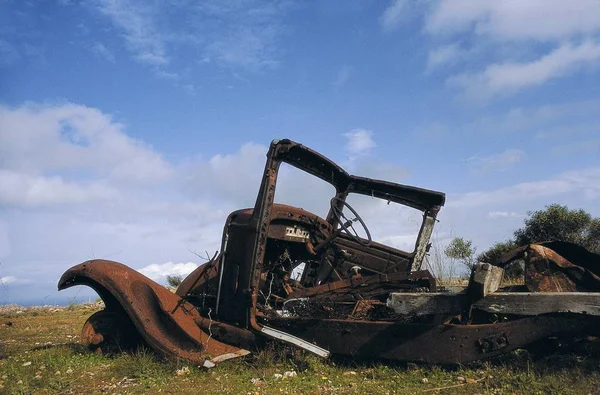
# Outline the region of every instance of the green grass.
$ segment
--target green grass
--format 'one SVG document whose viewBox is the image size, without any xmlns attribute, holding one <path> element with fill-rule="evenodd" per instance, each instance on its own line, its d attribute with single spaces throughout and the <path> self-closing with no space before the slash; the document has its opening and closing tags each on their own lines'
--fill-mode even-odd
<svg viewBox="0 0 600 395">
<path fill-rule="evenodd" d="M 105 356 L 90 353 L 78 341 L 79 330 L 87 317 L 95 310 L 87 306 L 71 306 L 63 309 L 27 309 L 20 313 L 0 310 L 0 338 L 4 343 L 7 357 L 0 360 L 0 393 L 14 394 L 25 393 L 174 393 L 281 394 L 290 393 L 313 394 L 405 394 L 422 393 L 517 394 L 596 393 L 600 385 L 600 359 L 595 350 L 588 349 L 569 354 L 555 354 L 535 358 L 526 351 L 514 352 L 490 362 L 458 367 L 448 367 L 335 359 L 325 360 L 288 347 L 272 345 L 243 359 L 227 361 L 210 370 L 206 370 L 182 361 L 161 361 L 150 351 L 141 349 L 134 353 Z M 284 373 L 294 371 L 295 377 L 283 378 Z"/>
</svg>

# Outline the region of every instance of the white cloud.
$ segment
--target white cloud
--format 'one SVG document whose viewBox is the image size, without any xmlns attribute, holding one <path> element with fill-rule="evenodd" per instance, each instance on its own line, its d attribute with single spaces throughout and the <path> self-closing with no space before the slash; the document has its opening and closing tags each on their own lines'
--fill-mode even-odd
<svg viewBox="0 0 600 395">
<path fill-rule="evenodd" d="M 254 71 L 266 68 L 272 68 L 278 66 L 279 62 L 275 54 L 275 50 L 271 45 L 277 38 L 280 33 L 276 27 L 266 27 L 262 29 L 247 26 L 245 27 L 239 27 L 225 34 L 217 36 L 205 49 L 208 57 L 213 58 L 219 63 L 226 65 L 232 65 L 239 66 Z"/>
<path fill-rule="evenodd" d="M 493 96 L 504 93 L 513 93 L 525 88 L 541 85 L 552 79 L 558 78 L 568 74 L 583 66 L 595 64 L 600 58 L 600 45 L 594 41 L 586 41 L 577 45 L 570 43 L 563 44 L 552 51 L 536 60 L 525 62 L 508 62 L 488 65 L 484 71 L 473 74 L 464 74 L 452 77 L 448 80 L 449 84 L 464 88 L 467 96 L 474 99 L 487 99 Z"/>
<path fill-rule="evenodd" d="M 500 153 L 484 157 L 476 156 L 471 157 L 467 161 L 471 163 L 472 167 L 477 171 L 484 173 L 490 171 L 499 171 L 506 170 L 507 168 L 520 162 L 524 159 L 525 155 L 524 151 L 517 149 L 508 149 Z"/>
<path fill-rule="evenodd" d="M 582 0 L 574 2 L 538 0 L 522 1 L 512 0 L 504 1 L 449 0 L 432 3 L 424 16 L 424 29 L 432 38 L 446 44 L 429 52 L 427 71 L 432 70 L 436 65 L 451 64 L 459 59 L 470 61 L 468 69 L 475 70 L 452 76 L 447 81 L 449 85 L 462 89 L 467 98 L 484 103 L 495 96 L 513 94 L 523 89 L 536 87 L 556 79 L 579 71 L 582 67 L 597 64 L 600 57 L 600 45 L 597 40 L 600 32 L 600 2 L 593 0 Z M 539 56 L 540 48 L 553 48 Z"/>
<path fill-rule="evenodd" d="M 481 206 L 492 206 L 514 202 L 520 202 L 550 197 L 558 197 L 570 193 L 575 193 L 590 199 L 597 199 L 600 195 L 600 167 L 595 167 L 577 171 L 566 172 L 545 180 L 525 182 L 510 186 L 488 191 L 484 191 L 470 192 L 453 199 L 448 199 L 447 207 L 458 208 L 471 208 Z"/>
<path fill-rule="evenodd" d="M 186 174 L 184 187 L 190 195 L 210 196 L 235 205 L 240 208 L 254 205 L 255 200 L 262 177 L 268 148 L 263 145 L 252 143 L 245 143 L 240 147 L 239 151 L 233 154 L 217 154 L 207 160 L 200 158 L 186 164 L 182 172 Z"/>
<path fill-rule="evenodd" d="M 566 139 L 571 142 L 575 138 L 594 136 L 600 131 L 600 120 L 573 119 L 571 123 L 560 124 L 555 126 L 551 125 L 547 125 L 535 134 L 535 138 L 541 140 L 549 141 L 553 140 Z"/>
<path fill-rule="evenodd" d="M 419 126 L 415 128 L 414 132 L 423 140 L 435 140 L 443 137 L 449 134 L 449 130 L 448 126 L 442 123 L 437 121 L 428 122 Z"/>
<path fill-rule="evenodd" d="M 159 70 L 155 73 L 157 77 L 162 79 L 175 81 L 179 80 L 180 77 L 179 74 L 162 70 Z"/>
<path fill-rule="evenodd" d="M 107 17 L 122 34 L 129 50 L 137 61 L 152 67 L 156 71 L 163 70 L 170 62 L 177 50 L 201 52 L 203 59 L 227 66 L 234 66 L 254 71 L 277 66 L 279 62 L 279 39 L 287 32 L 283 20 L 286 14 L 292 7 L 291 2 L 287 0 L 268 1 L 252 0 L 242 2 L 220 1 L 204 1 L 193 5 L 186 1 L 166 2 L 146 2 L 139 0 L 99 0 L 97 8 L 101 14 Z M 185 12 L 185 18 L 180 17 Z"/>
<path fill-rule="evenodd" d="M 492 219 L 511 218 L 525 218 L 526 216 L 525 214 L 517 213 L 518 212 L 500 211 L 493 211 L 488 213 L 487 217 Z"/>
<path fill-rule="evenodd" d="M 526 40 L 559 41 L 565 38 L 580 36 L 590 36 L 600 30 L 600 4 L 597 0 L 559 1 L 535 0 L 521 1 L 517 0 L 499 1 L 459 0 L 447 0 L 437 2 L 426 21 L 426 30 L 433 34 L 448 34 L 459 32 L 472 31 L 478 35 L 485 35 L 497 40 Z"/>
<path fill-rule="evenodd" d="M 547 105 L 511 108 L 502 115 L 484 115 L 477 119 L 467 126 L 468 129 L 479 134 L 483 132 L 487 134 L 536 132 L 538 130 L 542 130 L 539 134 L 540 139 L 550 135 L 557 135 L 570 136 L 578 128 L 582 128 L 581 132 L 598 131 L 597 113 L 600 113 L 600 101 L 596 100 L 589 101 L 577 101 Z"/>
<path fill-rule="evenodd" d="M 9 227 L 7 221 L 0 220 L 0 262 L 11 254 L 11 243 L 9 237 Z"/>
<path fill-rule="evenodd" d="M 347 142 L 345 148 L 350 157 L 355 157 L 363 155 L 368 153 L 371 149 L 375 147 L 376 145 L 372 138 L 373 132 L 369 130 L 363 129 L 354 129 L 349 132 L 342 134 L 347 138 Z"/>
<path fill-rule="evenodd" d="M 595 151 L 600 151 L 600 139 L 596 138 L 580 141 L 573 141 L 567 142 L 556 146 L 552 149 L 552 153 L 558 155 L 575 155 L 579 156 L 589 154 Z M 596 131 L 600 130 L 597 127 Z"/>
<path fill-rule="evenodd" d="M 194 257 L 189 249 L 213 252 L 219 248 L 223 223 L 228 212 L 220 201 L 212 203 L 196 196 L 187 199 L 172 181 L 181 181 L 180 173 L 158 153 L 147 145 L 128 136 L 123 125 L 114 122 L 111 117 L 96 109 L 73 104 L 51 105 L 30 104 L 15 108 L 0 107 L 0 218 L 0 253 L 3 275 L 20 279 L 31 276 L 31 281 L 36 284 L 35 290 L 18 287 L 11 290 L 11 298 L 18 302 L 40 303 L 44 297 L 52 296 L 52 300 L 66 300 L 68 293 L 56 294 L 55 285 L 61 273 L 72 265 L 94 257 L 114 259 L 134 267 L 142 267 L 145 262 L 185 261 Z M 25 284 L 24 279 L 10 284 Z M 82 295 L 91 293 L 81 290 Z"/>
<path fill-rule="evenodd" d="M 111 63 L 115 63 L 116 59 L 114 53 L 103 44 L 98 42 L 96 42 L 96 43 L 92 45 L 90 49 L 92 53 L 96 56 L 105 60 Z"/>
<path fill-rule="evenodd" d="M 225 218 L 233 210 L 253 204 L 263 172 L 267 146 L 249 143 L 244 145 L 235 153 L 214 155 L 206 160 L 197 160 L 184 165 L 170 164 L 149 146 L 128 136 L 125 128 L 97 109 L 72 104 L 52 105 L 29 104 L 16 108 L 0 107 L 0 227 L 0 257 L 2 261 L 2 275 L 23 278 L 30 272 L 36 273 L 32 281 L 39 285 L 34 292 L 16 289 L 11 297 L 20 302 L 27 300 L 38 304 L 45 295 L 55 295 L 55 284 L 61 273 L 72 265 L 93 258 L 114 259 L 135 268 L 144 266 L 149 262 L 186 262 L 194 257 L 190 250 L 215 252 L 219 248 Z M 181 274 L 191 268 L 190 264 L 156 265 L 152 276 L 164 274 L 169 270 Z M 186 185 L 192 189 L 187 197 L 183 189 Z M 52 298 L 65 300 L 61 292 Z"/>
<path fill-rule="evenodd" d="M 260 0 L 252 0 L 241 2 L 225 2 L 217 0 L 198 3 L 195 18 L 201 30 L 195 32 L 204 35 L 207 39 L 204 49 L 206 57 L 224 65 L 242 67 L 253 71 L 261 69 L 276 67 L 279 63 L 279 42 L 282 36 L 286 34 L 287 29 L 283 21 L 287 13 L 294 7 L 290 1 L 284 0 L 279 0 L 267 2 Z M 201 29 L 204 24 L 210 29 Z"/>
<path fill-rule="evenodd" d="M 50 105 L 29 104 L 16 108 L 0 107 L 0 166 L 24 174 L 39 175 L 44 172 L 74 170 L 80 171 L 86 170 L 102 177 L 106 176 L 131 183 L 150 183 L 164 180 L 172 176 L 172 167 L 163 158 L 150 147 L 139 141 L 131 138 L 125 134 L 123 125 L 113 122 L 111 117 L 96 109 L 74 104 Z"/>
<path fill-rule="evenodd" d="M 167 276 L 181 276 L 184 278 L 199 266 L 197 263 L 190 262 L 184 263 L 179 263 L 167 262 L 162 264 L 152 264 L 137 270 L 140 271 L 139 272 L 153 280 L 160 283 L 164 283 Z"/>
<path fill-rule="evenodd" d="M 385 31 L 392 31 L 398 28 L 401 24 L 407 20 L 408 5 L 406 0 L 394 0 L 386 9 L 379 19 L 380 24 Z"/>
<path fill-rule="evenodd" d="M 219 207 L 207 205 L 204 209 L 178 211 L 175 204 L 168 210 L 152 210 L 151 195 L 142 195 L 112 206 L 93 204 L 71 206 L 62 210 L 10 210 L 7 214 L 11 244 L 11 254 L 2 261 L 2 266 L 9 274 L 18 276 L 17 270 L 37 270 L 47 276 L 56 278 L 71 265 L 90 259 L 113 259 L 135 268 L 147 266 L 149 262 L 186 262 L 197 258 L 191 251 L 197 251 L 203 256 L 206 249 L 211 254 L 220 248 L 220 242 L 227 212 L 221 211 Z"/>
<path fill-rule="evenodd" d="M 378 240 L 380 242 L 402 250 L 404 251 L 411 252 L 415 249 L 415 244 L 418 236 L 418 232 L 416 232 L 411 234 L 407 234 L 391 235 Z"/>
<path fill-rule="evenodd" d="M 6 285 L 13 284 L 7 289 L 11 292 L 4 291 L 6 292 L 0 292 L 0 296 L 4 296 L 9 299 L 13 292 L 13 288 L 12 287 L 16 286 L 20 286 L 35 283 L 30 279 L 12 275 L 5 276 L 0 276 L 0 288 L 8 286 Z M 15 302 L 11 300 L 7 300 L 10 304 Z"/>
<path fill-rule="evenodd" d="M 373 160 L 372 158 L 369 158 L 364 160 L 353 161 L 346 170 L 358 175 L 371 178 L 386 180 L 394 182 L 401 182 L 411 174 L 410 168 L 387 162 Z"/>
<path fill-rule="evenodd" d="M 73 182 L 68 182 L 57 176 L 49 177 L 33 176 L 0 169 L 0 184 L 2 187 L 0 190 L 0 206 L 31 207 L 36 207 L 78 203 L 87 203 L 91 201 L 113 200 L 119 197 L 118 191 L 102 182 L 77 184 Z"/>
<path fill-rule="evenodd" d="M 6 276 L 4 277 L 0 277 L 0 284 L 4 284 L 4 285 L 17 282 L 18 281 L 16 277 L 14 276 Z"/>
<path fill-rule="evenodd" d="M 115 27 L 123 32 L 123 36 L 127 44 L 128 49 L 134 53 L 135 59 L 142 63 L 154 66 L 161 66 L 167 64 L 169 60 L 166 49 L 165 37 L 156 24 L 157 10 L 149 4 L 130 0 L 100 0 L 97 4 L 100 12 L 111 20 Z"/>
<path fill-rule="evenodd" d="M 550 175 L 534 181 L 520 182 L 462 194 L 449 193 L 447 197 L 447 203 L 440 212 L 438 230 L 450 230 L 453 234 L 472 239 L 481 252 L 498 241 L 507 240 L 513 236 L 513 232 L 523 225 L 524 213 L 541 209 L 548 205 L 556 203 L 566 205 L 570 208 L 581 208 L 595 216 L 600 215 L 597 202 L 600 197 L 600 166 Z"/>
<path fill-rule="evenodd" d="M 367 226 L 374 241 L 392 245 L 405 251 L 413 251 L 422 220 L 422 213 L 418 210 L 395 203 L 390 204 L 385 200 L 363 195 L 352 194 L 348 196 L 347 201 L 359 214 Z M 360 224 L 355 224 L 354 227 L 359 234 L 364 234 Z"/>
<path fill-rule="evenodd" d="M 340 68 L 336 74 L 335 80 L 334 80 L 333 84 L 336 89 L 339 89 L 343 87 L 350 79 L 352 75 L 352 68 L 346 65 L 345 65 Z"/>
<path fill-rule="evenodd" d="M 447 66 L 452 65 L 456 63 L 462 58 L 466 56 L 467 51 L 463 50 L 458 43 L 454 43 L 445 45 L 434 48 L 428 52 L 426 71 L 430 72 L 431 71 L 442 66 Z"/>
</svg>

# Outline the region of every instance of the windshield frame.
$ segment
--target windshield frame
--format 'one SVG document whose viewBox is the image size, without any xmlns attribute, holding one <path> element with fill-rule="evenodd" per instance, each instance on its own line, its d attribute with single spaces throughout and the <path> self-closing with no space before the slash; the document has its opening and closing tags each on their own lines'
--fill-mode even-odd
<svg viewBox="0 0 600 395">
<path fill-rule="evenodd" d="M 341 210 L 349 192 L 378 198 L 420 210 L 423 214 L 423 219 L 413 251 L 409 252 L 412 256 L 411 268 L 420 269 L 423 259 L 429 248 L 429 242 L 438 213 L 445 202 L 445 193 L 376 179 L 351 175 L 334 162 L 321 154 L 303 145 L 287 139 L 272 141 L 268 152 L 263 177 L 253 212 L 257 233 L 252 264 L 254 268 L 257 263 L 262 261 L 264 248 L 260 248 L 260 240 L 266 240 L 269 225 L 268 220 L 273 206 L 279 168 L 281 163 L 285 163 L 317 177 L 332 185 L 336 192 L 334 197 L 338 198 L 338 205 L 337 209 Z M 337 220 L 330 208 L 326 220 L 335 228 L 337 224 Z"/>
</svg>

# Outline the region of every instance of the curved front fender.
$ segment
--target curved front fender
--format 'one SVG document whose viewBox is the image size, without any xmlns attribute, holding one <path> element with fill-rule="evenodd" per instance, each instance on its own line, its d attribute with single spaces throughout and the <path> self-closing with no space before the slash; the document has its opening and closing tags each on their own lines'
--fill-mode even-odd
<svg viewBox="0 0 600 395">
<path fill-rule="evenodd" d="M 178 296 L 135 270 L 117 262 L 106 260 L 90 260 L 70 268 L 61 277 L 58 284 L 59 291 L 77 285 L 87 285 L 94 289 L 105 303 L 107 310 L 124 311 L 129 317 L 142 337 L 156 352 L 166 357 L 177 357 L 200 363 L 206 359 L 207 354 L 218 355 L 239 351 L 239 349 L 220 342 L 212 338 L 198 327 L 194 321 L 201 318 L 195 307 Z"/>
</svg>

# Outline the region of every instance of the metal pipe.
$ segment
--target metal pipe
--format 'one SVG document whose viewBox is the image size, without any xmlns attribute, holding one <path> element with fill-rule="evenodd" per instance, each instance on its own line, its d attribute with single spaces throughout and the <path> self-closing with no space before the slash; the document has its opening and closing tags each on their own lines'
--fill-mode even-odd
<svg viewBox="0 0 600 395">
<path fill-rule="evenodd" d="M 220 296 L 221 292 L 223 275 L 225 264 L 225 260 L 227 253 L 228 236 L 228 232 L 225 234 L 225 238 L 223 250 L 220 267 L 219 268 L 219 279 L 217 295 L 216 302 L 216 306 L 215 311 L 216 317 L 218 317 L 219 311 Z"/>
</svg>

